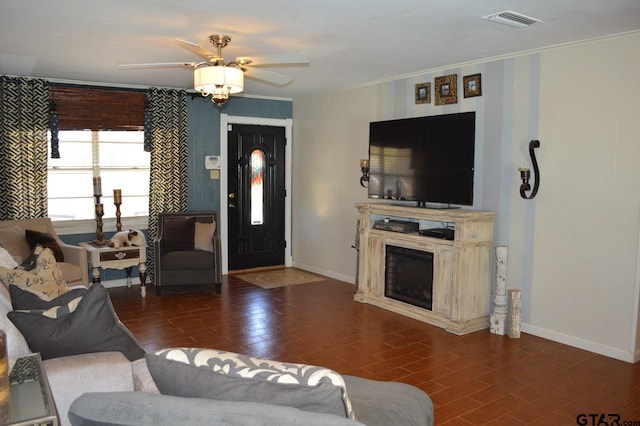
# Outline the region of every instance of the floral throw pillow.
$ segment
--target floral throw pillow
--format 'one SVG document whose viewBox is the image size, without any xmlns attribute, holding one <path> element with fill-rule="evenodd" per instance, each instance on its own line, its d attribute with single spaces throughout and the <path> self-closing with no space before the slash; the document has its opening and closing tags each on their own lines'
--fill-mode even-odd
<svg viewBox="0 0 640 426">
<path fill-rule="evenodd" d="M 68 291 L 68 286 L 56 261 L 53 253 L 50 249 L 37 246 L 34 252 L 37 256 L 36 266 L 33 270 L 29 271 L 22 269 L 9 269 L 0 267 L 0 281 L 7 287 L 12 284 L 22 287 L 25 290 L 37 295 L 42 299 L 48 301 L 60 296 Z"/>
</svg>

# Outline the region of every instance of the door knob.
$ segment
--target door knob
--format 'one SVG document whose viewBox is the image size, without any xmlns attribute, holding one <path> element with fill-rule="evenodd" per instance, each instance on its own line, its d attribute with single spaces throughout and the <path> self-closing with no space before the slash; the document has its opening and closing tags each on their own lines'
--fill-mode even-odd
<svg viewBox="0 0 640 426">
<path fill-rule="evenodd" d="M 229 193 L 228 197 L 230 198 L 228 199 L 235 199 L 235 193 Z"/>
</svg>

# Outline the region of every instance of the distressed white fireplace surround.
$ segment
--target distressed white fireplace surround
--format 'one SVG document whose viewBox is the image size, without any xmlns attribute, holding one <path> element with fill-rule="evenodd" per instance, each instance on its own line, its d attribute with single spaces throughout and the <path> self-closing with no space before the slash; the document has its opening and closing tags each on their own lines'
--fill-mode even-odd
<svg viewBox="0 0 640 426">
<path fill-rule="evenodd" d="M 442 328 L 454 334 L 461 335 L 489 327 L 490 288 L 491 284 L 490 269 L 494 218 L 494 212 L 460 209 L 431 209 L 379 203 L 355 204 L 359 212 L 359 248 L 357 290 L 354 300 L 374 305 Z M 395 246 L 434 253 L 432 311 L 406 303 L 385 297 L 385 245 Z M 422 236 L 417 233 L 405 233 L 386 231 L 372 228 L 375 221 L 385 218 L 420 222 L 420 229 L 440 227 L 444 224 L 455 227 L 455 235 L 452 241 Z"/>
</svg>

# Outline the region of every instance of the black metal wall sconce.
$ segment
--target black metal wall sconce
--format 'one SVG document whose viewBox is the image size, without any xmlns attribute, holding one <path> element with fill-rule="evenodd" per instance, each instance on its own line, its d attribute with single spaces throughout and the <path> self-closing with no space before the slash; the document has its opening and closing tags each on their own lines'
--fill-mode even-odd
<svg viewBox="0 0 640 426">
<path fill-rule="evenodd" d="M 529 144 L 529 152 L 533 166 L 535 183 L 534 183 L 533 190 L 530 195 L 525 194 L 532 189 L 529 183 L 530 175 L 530 170 L 527 168 L 519 168 L 522 183 L 520 187 L 520 194 L 522 198 L 527 199 L 533 199 L 536 195 L 538 191 L 539 187 L 540 177 L 540 173 L 534 149 L 540 147 L 540 140 L 531 140 Z"/>
<path fill-rule="evenodd" d="M 361 159 L 360 162 L 360 168 L 362 173 L 362 177 L 360 179 L 360 185 L 365 188 L 369 186 L 364 183 L 369 181 L 369 160 L 367 159 Z"/>
</svg>

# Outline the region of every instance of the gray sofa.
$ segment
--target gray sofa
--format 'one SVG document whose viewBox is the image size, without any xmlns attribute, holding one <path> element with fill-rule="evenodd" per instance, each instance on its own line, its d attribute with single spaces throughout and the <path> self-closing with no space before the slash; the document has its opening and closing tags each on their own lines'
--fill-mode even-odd
<svg viewBox="0 0 640 426">
<path fill-rule="evenodd" d="M 43 356 L 45 369 L 60 418 L 60 425 L 71 425 L 67 413 L 72 402 L 81 395 L 86 392 L 132 391 L 136 389 L 148 391 L 152 391 L 156 389 L 149 375 L 144 358 L 131 362 L 120 352 L 96 352 L 49 358 Z M 22 333 L 8 317 L 13 311 L 10 293 L 4 284 L 0 283 L 0 328 L 6 333 L 7 351 L 8 357 L 13 358 L 37 351 L 30 347 Z"/>
<path fill-rule="evenodd" d="M 313 412 L 277 405 L 252 402 L 222 401 L 208 399 L 180 397 L 160 394 L 143 358 L 130 363 L 120 352 L 92 353 L 46 360 L 45 366 L 62 425 L 87 426 L 108 425 L 144 425 L 163 426 L 188 425 L 283 426 L 331 426 L 366 425 L 370 426 L 409 425 L 433 426 L 434 422 L 433 406 L 427 394 L 412 386 L 395 382 L 380 382 L 347 375 L 343 376 L 356 417 L 355 421 L 332 414 Z"/>
<path fill-rule="evenodd" d="M 74 426 L 93 426 L 101 424 L 134 426 L 139 425 L 169 426 L 180 425 L 287 426 L 346 426 L 365 425 L 369 426 L 414 425 L 433 426 L 433 407 L 430 400 L 426 394 L 411 386 L 393 382 L 379 382 L 351 376 L 343 376 L 345 380 L 356 417 L 355 421 L 332 414 L 313 412 L 284 406 L 251 402 L 222 401 L 199 398 L 187 398 L 147 392 L 131 392 L 85 393 L 73 402 L 70 408 L 69 416 Z"/>
</svg>

